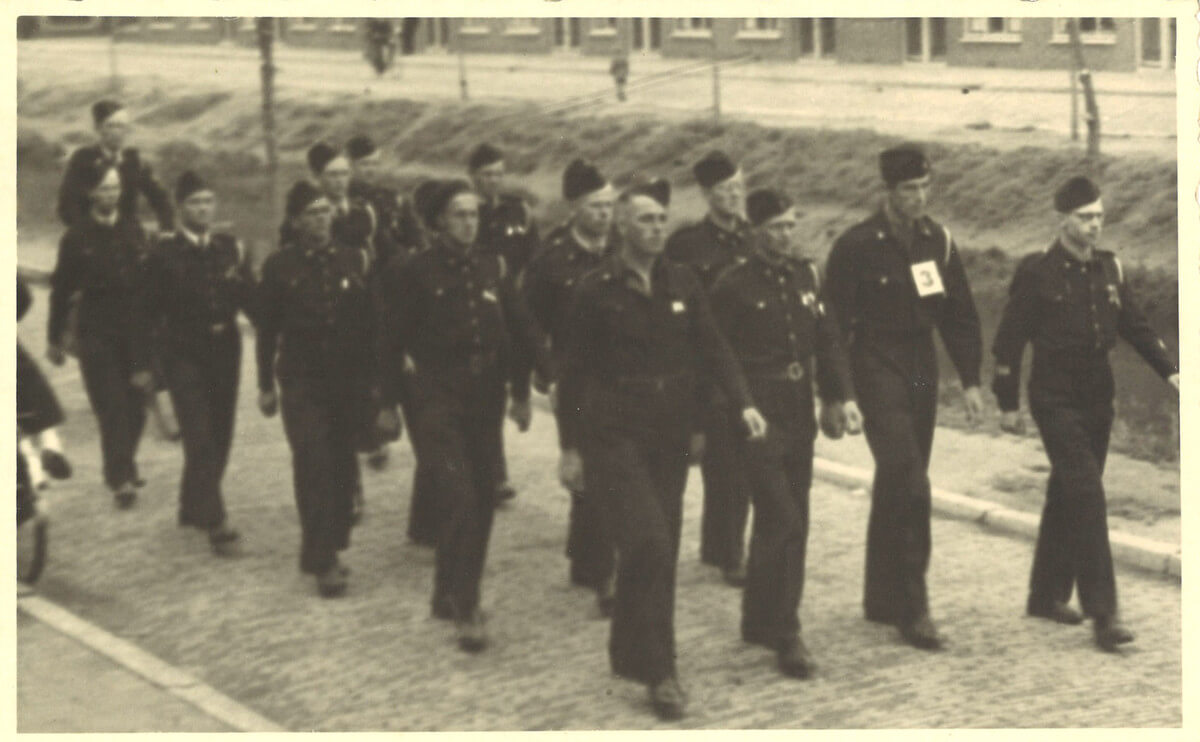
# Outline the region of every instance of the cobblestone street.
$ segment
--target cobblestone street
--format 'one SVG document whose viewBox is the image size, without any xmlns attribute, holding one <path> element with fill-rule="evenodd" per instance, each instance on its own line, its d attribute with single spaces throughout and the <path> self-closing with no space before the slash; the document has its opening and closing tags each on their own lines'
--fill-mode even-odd
<svg viewBox="0 0 1200 742">
<path fill-rule="evenodd" d="M 324 601 L 297 569 L 299 530 L 292 496 L 290 461 L 279 419 L 261 418 L 253 403 L 252 338 L 247 340 L 238 428 L 225 490 L 232 523 L 243 532 L 243 555 L 226 561 L 211 556 L 203 535 L 175 526 L 180 450 L 148 430 L 139 459 L 148 484 L 133 511 L 117 511 L 100 483 L 94 419 L 87 407 L 74 362 L 49 371 L 69 416 L 63 435 L 77 472 L 48 491 L 53 521 L 50 563 L 38 593 L 200 679 L 291 730 L 505 730 L 658 728 L 641 687 L 615 678 L 607 671 L 607 624 L 598 619 L 591 593 L 569 587 L 563 548 L 568 500 L 556 482 L 554 421 L 540 408 L 532 430 L 523 437 L 508 429 L 509 466 L 520 496 L 497 515 L 483 591 L 494 647 L 475 657 L 456 651 L 452 627 L 429 616 L 433 554 L 405 540 L 411 461 L 407 439 L 394 447 L 391 465 L 382 474 L 364 470 L 369 512 L 345 558 L 353 570 L 348 596 Z M 816 678 L 802 683 L 780 677 L 770 653 L 739 641 L 739 595 L 698 561 L 699 478 L 694 469 L 688 492 L 678 591 L 677 622 L 680 671 L 692 703 L 684 728 L 1117 727 L 1176 726 L 1182 724 L 1181 595 L 1178 583 L 1123 570 L 1118 575 L 1124 615 L 1139 640 L 1119 657 L 1096 652 L 1086 627 L 1065 627 L 1023 617 L 1025 587 L 1032 548 L 1030 543 L 986 534 L 972 524 L 935 519 L 930 588 L 933 611 L 950 643 L 941 654 L 925 654 L 901 645 L 892 629 L 863 621 L 860 604 L 867 498 L 820 482 L 814 486 L 808 579 L 803 611 L 806 638 L 820 666 Z M 40 356 L 46 296 L 40 291 L 23 333 L 29 349 Z"/>
</svg>

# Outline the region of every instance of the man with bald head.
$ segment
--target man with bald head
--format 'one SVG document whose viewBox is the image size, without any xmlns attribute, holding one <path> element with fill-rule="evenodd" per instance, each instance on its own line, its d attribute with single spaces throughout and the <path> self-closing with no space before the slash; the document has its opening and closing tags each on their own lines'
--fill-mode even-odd
<svg viewBox="0 0 1200 742">
<path fill-rule="evenodd" d="M 744 376 L 714 320 L 703 287 L 689 269 L 663 258 L 670 186 L 662 180 L 638 183 L 626 189 L 617 200 L 617 224 L 621 239 L 620 248 L 580 282 L 566 326 L 558 404 L 560 423 L 580 446 L 586 492 L 602 500 L 618 550 L 618 571 L 609 652 L 613 672 L 647 685 L 655 712 L 664 719 L 681 718 L 687 701 L 677 677 L 673 620 L 676 570 L 697 377 L 702 374 L 714 377 L 734 406 L 748 436 L 762 438 L 767 426 L 754 406 Z"/>
<path fill-rule="evenodd" d="M 1062 624 L 1080 624 L 1085 617 L 1068 605 L 1075 587 L 1084 613 L 1092 618 L 1095 643 L 1108 652 L 1134 639 L 1118 618 L 1115 580 L 1107 528 L 1103 472 L 1113 417 L 1113 376 L 1107 357 L 1119 337 L 1124 339 L 1177 391 L 1179 387 L 1178 367 L 1136 303 L 1115 253 L 1099 248 L 1105 211 L 1099 187 L 1083 176 L 1067 180 L 1055 193 L 1054 206 L 1060 217 L 1059 235 L 1050 247 L 1027 256 L 1018 267 L 993 347 L 996 361 L 993 385 L 1002 414 L 1001 428 L 1019 435 L 1025 430 L 1019 409 L 1021 363 L 1025 344 L 1033 345 L 1033 364 L 1028 390 L 1029 406 L 1052 466 L 1033 564 L 1026 613 Z"/>
</svg>

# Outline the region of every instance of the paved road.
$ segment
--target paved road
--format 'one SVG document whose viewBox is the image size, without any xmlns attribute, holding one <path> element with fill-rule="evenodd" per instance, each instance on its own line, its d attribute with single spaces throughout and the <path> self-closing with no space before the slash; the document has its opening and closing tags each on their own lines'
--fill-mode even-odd
<svg viewBox="0 0 1200 742">
<path fill-rule="evenodd" d="M 779 126 L 869 128 L 901 136 L 935 137 L 947 141 L 979 141 L 1003 148 L 1070 145 L 1070 99 L 1063 89 L 1067 72 L 1008 72 L 962 68 L 880 68 L 875 66 L 758 64 L 729 68 L 722 90 L 722 112 Z M 694 60 L 635 60 L 628 105 L 611 104 L 611 81 L 607 76 L 607 60 L 600 57 L 511 57 L 505 67 L 486 57 L 471 57 L 468 76 L 472 100 L 509 99 L 551 104 L 586 94 L 600 93 L 609 104 L 599 112 L 642 110 L 693 116 L 707 114 L 712 102 L 711 71 Z M 405 97 L 426 100 L 458 99 L 458 68 L 449 58 L 431 55 L 402 61 L 402 72 L 377 80 L 357 53 L 290 49 L 280 54 L 278 84 L 281 88 L 355 94 L 369 90 L 372 97 Z M 1176 105 L 1168 74 L 1152 73 L 1100 75 L 1100 107 L 1108 152 L 1139 151 L 1175 158 Z M 117 65 L 122 75 L 152 75 L 176 85 L 256 90 L 260 83 L 256 54 L 243 48 L 184 47 L 120 44 Z M 75 82 L 107 80 L 110 67 L 108 44 L 75 40 L 35 40 L 18 44 L 18 78 L 29 80 L 46 75 Z M 646 76 L 691 68 L 663 83 L 638 88 Z"/>
<path fill-rule="evenodd" d="M 76 464 L 76 479 L 52 490 L 53 546 L 40 593 L 293 730 L 500 730 L 665 728 L 649 715 L 641 687 L 611 677 L 605 655 L 606 627 L 587 592 L 568 587 L 562 551 L 567 504 L 552 475 L 555 457 L 553 425 L 544 415 L 523 438 L 510 429 L 510 470 L 522 494 L 498 516 L 484 587 L 495 648 L 474 658 L 454 650 L 451 628 L 427 615 L 433 555 L 403 539 L 411 461 L 406 442 L 397 447 L 390 470 L 366 475 L 368 514 L 346 558 L 354 570 L 348 596 L 324 602 L 296 568 L 298 531 L 291 491 L 289 457 L 278 419 L 264 419 L 253 409 L 253 390 L 243 389 L 236 446 L 225 488 L 231 516 L 245 536 L 244 554 L 233 561 L 212 558 L 202 535 L 175 527 L 179 448 L 147 436 L 140 459 L 149 483 L 136 510 L 118 513 L 100 484 L 94 426 L 73 365 L 53 373 L 70 418 L 63 434 Z M 1181 725 L 1181 604 L 1178 584 L 1127 572 L 1119 575 L 1124 612 L 1140 641 L 1120 657 L 1093 651 L 1088 632 L 1022 617 L 1030 544 L 985 534 L 972 524 L 935 520 L 930 588 L 934 612 L 951 642 L 945 653 L 926 655 L 899 644 L 890 629 L 862 621 L 859 608 L 867 502 L 863 496 L 820 483 L 814 487 L 810 567 L 803 617 L 807 639 L 822 669 L 806 684 L 778 677 L 769 652 L 743 645 L 738 638 L 738 595 L 698 562 L 699 477 L 693 476 L 688 492 L 678 597 L 679 668 L 694 704 L 682 728 L 1129 727 Z M 22 334 L 38 353 L 46 297 L 41 293 Z"/>
</svg>

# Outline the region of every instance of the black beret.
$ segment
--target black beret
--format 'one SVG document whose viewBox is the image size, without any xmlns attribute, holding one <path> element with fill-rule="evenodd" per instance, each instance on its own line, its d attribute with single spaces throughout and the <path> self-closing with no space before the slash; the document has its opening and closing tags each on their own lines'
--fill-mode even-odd
<svg viewBox="0 0 1200 742">
<path fill-rule="evenodd" d="M 626 200 L 634 196 L 640 195 L 652 198 L 665 208 L 670 205 L 671 187 L 669 181 L 663 178 L 657 178 L 651 179 L 642 177 L 637 179 L 623 191 L 622 198 Z"/>
<path fill-rule="evenodd" d="M 286 199 L 286 213 L 288 217 L 295 217 L 302 213 L 306 208 L 319 199 L 323 197 L 323 193 L 314 185 L 306 180 L 300 180 L 295 183 L 288 192 Z"/>
<path fill-rule="evenodd" d="M 311 147 L 307 153 L 307 160 L 310 170 L 316 175 L 320 175 L 332 160 L 339 156 L 338 150 L 324 142 L 319 142 Z"/>
<path fill-rule="evenodd" d="M 592 163 L 577 158 L 569 163 L 562 176 L 562 192 L 564 199 L 571 201 L 602 189 L 607 185 L 607 181 L 599 171 Z"/>
<path fill-rule="evenodd" d="M 207 183 L 194 171 L 188 170 L 183 173 L 177 180 L 175 191 L 175 196 L 176 202 L 181 204 L 190 196 L 200 191 L 211 190 Z"/>
<path fill-rule="evenodd" d="M 125 108 L 121 103 L 110 99 L 104 99 L 93 104 L 91 108 L 91 112 L 95 126 L 100 126 L 116 112 Z"/>
<path fill-rule="evenodd" d="M 1093 181 L 1083 176 L 1076 176 L 1065 182 L 1056 192 L 1054 198 L 1054 204 L 1057 211 L 1064 214 L 1068 214 L 1083 206 L 1093 203 L 1101 197 L 1100 189 Z"/>
<path fill-rule="evenodd" d="M 497 148 L 487 143 L 482 143 L 473 150 L 469 158 L 468 163 L 469 171 L 473 172 L 481 168 L 499 161 L 503 160 L 503 153 Z"/>
<path fill-rule="evenodd" d="M 107 174 L 111 171 L 117 172 L 119 178 L 119 170 L 115 165 L 105 162 L 100 162 L 86 168 L 83 172 L 82 183 L 87 191 L 93 190 L 103 181 Z"/>
<path fill-rule="evenodd" d="M 436 186 L 431 187 L 421 207 L 421 216 L 427 226 L 436 229 L 438 217 L 442 214 L 453 198 L 462 193 L 472 191 L 472 186 L 466 180 L 460 179 L 438 181 Z"/>
<path fill-rule="evenodd" d="M 746 203 L 747 217 L 753 226 L 758 226 L 786 212 L 792 205 L 791 200 L 784 194 L 774 189 L 768 188 L 764 188 L 755 190 L 748 194 Z"/>
<path fill-rule="evenodd" d="M 424 222 L 427 209 L 430 201 L 440 184 L 439 180 L 424 180 L 414 190 L 412 196 L 412 201 L 413 207 L 419 217 Z M 433 224 L 426 224 L 426 228 L 432 228 Z"/>
<path fill-rule="evenodd" d="M 715 150 L 707 154 L 693 166 L 693 174 L 700 185 L 704 188 L 710 188 L 732 177 L 738 170 L 737 166 L 723 151 Z"/>
<path fill-rule="evenodd" d="M 903 144 L 898 146 L 884 150 L 879 157 L 880 170 L 884 181 L 890 187 L 902 182 L 921 178 L 929 174 L 931 167 L 929 160 L 922 148 L 915 144 Z"/>
<path fill-rule="evenodd" d="M 347 154 L 351 159 L 356 160 L 373 155 L 377 150 L 377 146 L 369 136 L 365 135 L 357 135 L 347 142 L 345 150 Z"/>
</svg>

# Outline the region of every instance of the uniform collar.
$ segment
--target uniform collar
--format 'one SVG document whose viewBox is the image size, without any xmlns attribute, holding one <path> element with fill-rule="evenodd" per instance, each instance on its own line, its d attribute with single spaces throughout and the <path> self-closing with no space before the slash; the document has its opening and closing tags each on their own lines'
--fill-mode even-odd
<svg viewBox="0 0 1200 742">
<path fill-rule="evenodd" d="M 447 267 L 454 268 L 459 268 L 467 265 L 472 262 L 474 250 L 471 247 L 464 250 L 450 246 L 448 238 L 441 235 L 436 235 L 432 243 L 432 249 L 435 249 Z"/>
<path fill-rule="evenodd" d="M 719 225 L 714 219 L 710 211 L 705 215 L 704 222 L 714 233 L 728 235 L 735 237 L 741 237 L 745 232 L 748 227 L 748 222 L 739 217 L 735 218 L 733 230 L 727 229 Z"/>
<path fill-rule="evenodd" d="M 106 216 L 102 215 L 93 208 L 90 213 L 93 219 L 97 224 L 108 227 L 114 227 L 118 221 L 119 215 L 119 210 L 114 210 L 110 215 Z"/>
<path fill-rule="evenodd" d="M 601 255 L 607 252 L 611 243 L 607 235 L 598 240 L 590 240 L 580 232 L 576 228 L 573 222 L 568 225 L 567 231 L 576 248 L 592 255 Z"/>
<path fill-rule="evenodd" d="M 211 244 L 211 233 L 198 234 L 189 229 L 181 223 L 177 225 L 177 233 L 181 235 L 190 243 L 194 246 L 200 248 L 204 248 Z"/>
<path fill-rule="evenodd" d="M 1063 259 L 1073 264 L 1092 264 L 1098 262 L 1099 258 L 1099 254 L 1097 249 L 1093 248 L 1089 259 L 1081 259 L 1066 246 L 1061 238 L 1056 239 L 1049 252 L 1054 257 Z"/>
<path fill-rule="evenodd" d="M 760 268 L 767 276 L 772 277 L 782 274 L 790 276 L 794 274 L 796 265 L 795 261 L 787 257 L 777 258 L 771 255 L 767 252 L 767 248 L 759 247 L 754 247 L 752 258 Z"/>
<path fill-rule="evenodd" d="M 927 217 L 921 217 L 907 223 L 892 209 L 889 200 L 884 196 L 879 212 L 882 221 L 892 235 L 900 238 L 911 237 L 918 233 L 928 237 L 931 233 Z"/>
<path fill-rule="evenodd" d="M 120 149 L 113 151 L 108 149 L 101 144 L 98 144 L 97 146 L 101 155 L 105 160 L 118 166 L 122 163 L 124 150 Z"/>
<path fill-rule="evenodd" d="M 623 250 L 614 250 L 609 259 L 609 268 L 613 276 L 620 280 L 622 284 L 646 296 L 653 296 L 655 288 L 663 284 L 667 277 L 665 270 L 665 258 L 661 255 L 655 259 L 649 274 L 649 285 L 646 284 L 642 274 L 628 261 Z"/>
</svg>

